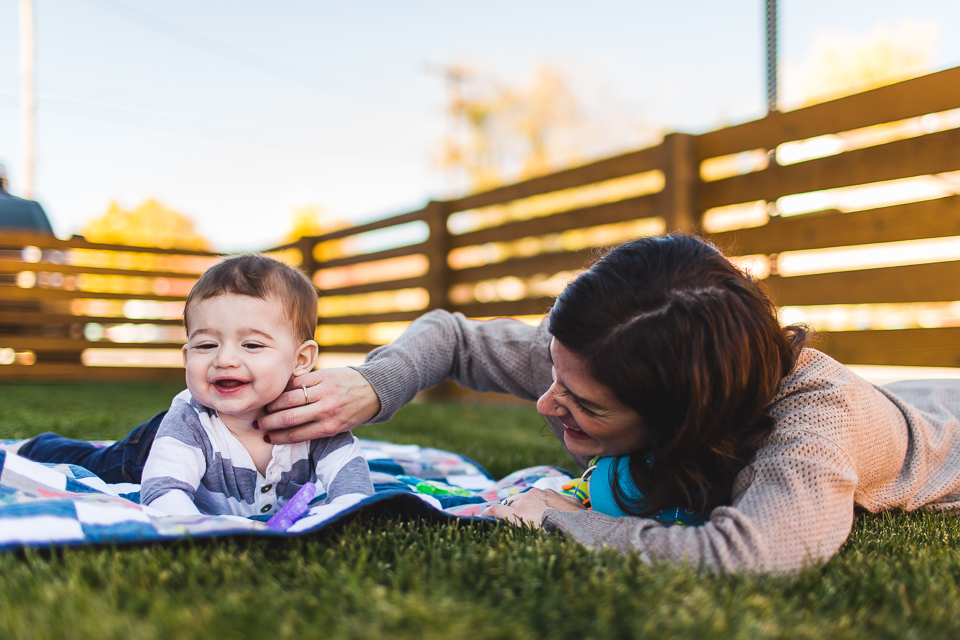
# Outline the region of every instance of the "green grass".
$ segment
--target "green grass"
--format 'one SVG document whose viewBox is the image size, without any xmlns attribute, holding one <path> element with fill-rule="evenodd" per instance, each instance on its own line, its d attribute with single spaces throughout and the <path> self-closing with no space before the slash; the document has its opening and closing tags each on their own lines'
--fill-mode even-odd
<svg viewBox="0 0 960 640">
<path fill-rule="evenodd" d="M 711 637 L 759 638 L 952 638 L 960 635 L 960 521 L 948 515 L 888 514 L 857 518 L 850 540 L 829 564 L 794 577 L 702 575 L 670 565 L 645 566 L 632 557 L 587 550 L 558 536 L 506 527 L 489 528 L 361 518 L 334 534 L 277 543 L 254 539 L 220 540 L 199 544 L 186 541 L 163 547 L 72 549 L 50 553 L 0 554 L 0 638 L 536 638 Z M 389 425 L 362 428 L 358 435 L 444 447 L 469 455 L 498 476 L 533 463 L 570 466 L 551 437 L 540 435 L 541 420 L 530 410 L 432 405 L 409 406 Z M 116 438 L 166 404 L 177 388 L 144 385 L 0 386 L 5 408 L 0 417 L 0 438 L 21 437 L 50 428 L 84 438 Z"/>
</svg>

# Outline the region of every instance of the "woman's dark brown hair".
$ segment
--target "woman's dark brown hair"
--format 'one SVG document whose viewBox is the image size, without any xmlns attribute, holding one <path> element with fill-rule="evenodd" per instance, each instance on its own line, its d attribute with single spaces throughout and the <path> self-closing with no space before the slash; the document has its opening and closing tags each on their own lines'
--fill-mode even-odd
<svg viewBox="0 0 960 640">
<path fill-rule="evenodd" d="M 738 269 L 714 247 L 696 236 L 674 234 L 633 240 L 614 249 L 562 291 L 549 316 L 549 330 L 560 343 L 584 358 L 594 377 L 612 390 L 619 400 L 639 413 L 642 422 L 636 426 L 649 434 L 649 448 L 630 454 L 630 474 L 644 498 L 632 500 L 613 478 L 614 498 L 622 510 L 646 517 L 666 508 L 681 506 L 701 512 L 729 502 L 733 480 L 772 431 L 775 422 L 765 413 L 781 382 L 792 369 L 808 337 L 805 327 L 780 327 L 775 306 L 758 283 Z"/>
</svg>

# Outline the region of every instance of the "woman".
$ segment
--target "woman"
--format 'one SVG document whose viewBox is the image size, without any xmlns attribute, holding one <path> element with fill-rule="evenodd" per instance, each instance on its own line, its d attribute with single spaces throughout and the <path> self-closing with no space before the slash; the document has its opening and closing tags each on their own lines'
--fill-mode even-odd
<svg viewBox="0 0 960 640">
<path fill-rule="evenodd" d="M 543 324 L 534 328 L 512 320 L 474 321 L 438 310 L 417 319 L 395 343 L 374 350 L 359 368 L 314 371 L 294 380 L 258 424 L 270 442 L 288 442 L 329 435 L 366 422 L 385 422 L 418 392 L 449 378 L 475 390 L 504 392 L 532 400 L 565 447 L 582 467 L 594 456 L 622 456 L 625 472 L 610 479 L 616 500 L 628 517 L 609 517 L 551 491 L 532 490 L 484 513 L 507 521 L 560 532 L 588 546 L 608 546 L 654 558 L 728 570 L 787 571 L 830 559 L 850 534 L 855 506 L 871 511 L 920 508 L 957 509 L 960 502 L 960 384 L 942 381 L 874 387 L 822 353 L 804 347 L 808 335 L 801 327 L 780 328 L 774 306 L 758 286 L 708 244 L 693 236 L 674 235 L 631 241 L 613 250 L 566 288 Z M 702 526 L 666 526 L 648 517 L 668 506 L 710 513 Z"/>
</svg>

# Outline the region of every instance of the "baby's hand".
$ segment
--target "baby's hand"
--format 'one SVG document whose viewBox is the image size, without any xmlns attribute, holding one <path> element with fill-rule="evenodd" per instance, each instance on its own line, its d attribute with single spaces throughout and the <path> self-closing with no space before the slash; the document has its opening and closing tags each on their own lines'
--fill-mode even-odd
<svg viewBox="0 0 960 640">
<path fill-rule="evenodd" d="M 376 416 L 380 411 L 380 400 L 368 381 L 355 369 L 342 367 L 317 370 L 291 379 L 284 393 L 266 407 L 268 413 L 257 420 L 256 427 L 265 433 L 265 439 L 274 444 L 297 442 L 332 436 L 352 429 Z"/>
</svg>

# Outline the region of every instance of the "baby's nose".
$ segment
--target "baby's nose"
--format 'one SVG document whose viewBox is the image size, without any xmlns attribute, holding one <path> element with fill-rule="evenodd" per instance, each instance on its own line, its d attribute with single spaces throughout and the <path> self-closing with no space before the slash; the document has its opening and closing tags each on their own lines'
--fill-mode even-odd
<svg viewBox="0 0 960 640">
<path fill-rule="evenodd" d="M 239 351 L 236 349 L 227 345 L 224 345 L 217 350 L 217 355 L 215 361 L 215 365 L 222 367 L 235 366 L 240 363 Z"/>
</svg>

